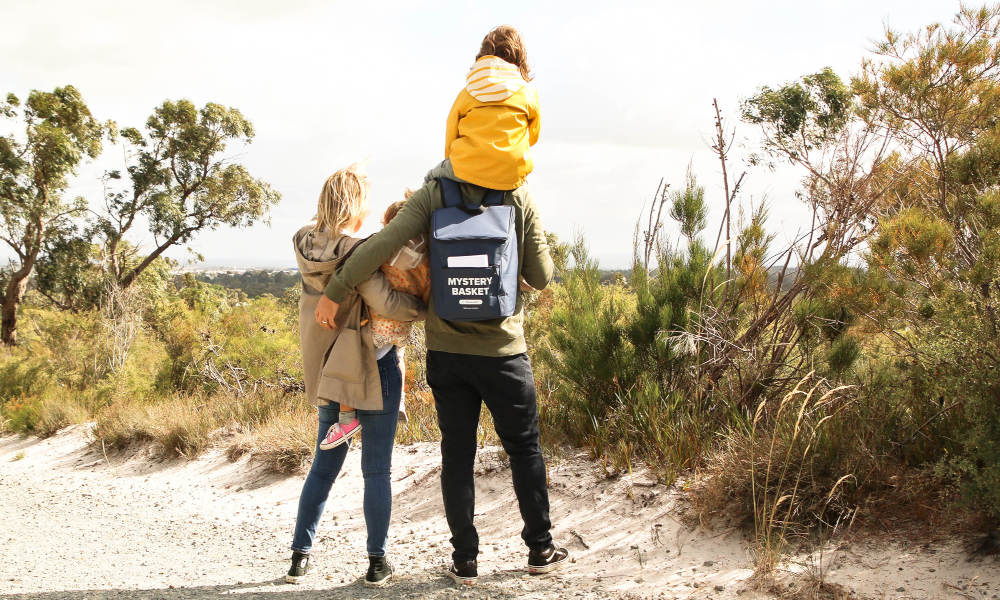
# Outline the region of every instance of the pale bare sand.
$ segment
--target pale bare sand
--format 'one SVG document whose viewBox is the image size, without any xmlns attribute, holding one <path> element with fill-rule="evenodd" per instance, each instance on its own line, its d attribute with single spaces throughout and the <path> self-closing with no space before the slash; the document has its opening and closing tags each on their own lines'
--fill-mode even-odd
<svg viewBox="0 0 1000 600">
<path fill-rule="evenodd" d="M 145 450 L 108 456 L 90 446 L 85 426 L 76 426 L 45 439 L 0 437 L 0 597 L 36 600 L 118 598 L 166 599 L 232 597 L 281 599 L 414 598 L 769 598 L 773 595 L 749 587 L 750 565 L 745 537 L 736 529 L 717 525 L 713 530 L 684 526 L 678 515 L 683 495 L 677 488 L 656 485 L 642 472 L 612 480 L 600 476 L 600 468 L 581 454 L 549 461 L 554 536 L 571 550 L 575 561 L 557 576 L 531 577 L 522 572 L 526 554 L 518 535 L 521 525 L 506 466 L 493 448 L 480 451 L 477 516 L 482 544 L 479 585 L 460 590 L 441 574 L 450 552 L 439 492 L 437 445 L 397 446 L 394 458 L 394 512 L 389 555 L 398 568 L 395 584 L 379 591 L 360 584 L 366 566 L 358 452 L 353 450 L 332 494 L 320 532 L 313 572 L 300 586 L 282 583 L 302 477 L 271 477 L 246 459 L 233 464 L 217 451 L 194 460 L 157 461 Z M 916 548 L 887 539 L 827 549 L 824 560 L 831 565 L 827 577 L 865 598 L 1000 598 L 1000 567 L 994 559 L 970 563 L 957 544 Z M 782 586 L 801 586 L 817 560 L 804 555 L 791 558 L 782 577 Z"/>
</svg>

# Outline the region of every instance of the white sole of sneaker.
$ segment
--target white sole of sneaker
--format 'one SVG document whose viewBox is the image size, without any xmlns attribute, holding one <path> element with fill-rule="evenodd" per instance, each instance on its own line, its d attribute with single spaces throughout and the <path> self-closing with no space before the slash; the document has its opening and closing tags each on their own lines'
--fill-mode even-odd
<svg viewBox="0 0 1000 600">
<path fill-rule="evenodd" d="M 377 582 L 372 582 L 365 580 L 364 583 L 365 586 L 370 587 L 379 588 L 387 586 L 391 581 L 394 575 L 390 574 L 389 576 L 382 580 Z"/>
<path fill-rule="evenodd" d="M 297 576 L 287 575 L 287 573 L 284 577 L 284 581 L 287 583 L 293 584 L 297 584 L 303 576 Z"/>
<path fill-rule="evenodd" d="M 362 428 L 360 426 L 330 444 L 322 442 L 319 445 L 320 450 L 329 450 L 344 444 L 360 432 Z"/>
<path fill-rule="evenodd" d="M 462 577 L 457 574 L 448 569 L 447 574 L 456 584 L 466 586 L 474 586 L 477 580 L 477 577 Z"/>
<path fill-rule="evenodd" d="M 540 575 L 552 573 L 562 567 L 562 565 L 568 560 L 565 559 L 545 566 L 528 566 L 528 573 L 532 575 Z"/>
</svg>

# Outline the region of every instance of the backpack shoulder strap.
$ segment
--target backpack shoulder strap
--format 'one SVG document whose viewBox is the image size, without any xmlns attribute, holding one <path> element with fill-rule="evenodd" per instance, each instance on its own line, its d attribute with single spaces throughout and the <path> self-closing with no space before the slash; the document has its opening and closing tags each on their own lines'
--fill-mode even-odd
<svg viewBox="0 0 1000 600">
<path fill-rule="evenodd" d="M 486 194 L 482 202 L 482 206 L 499 206 L 503 205 L 506 192 L 499 190 L 494 190 L 490 189 Z"/>
<path fill-rule="evenodd" d="M 369 235 L 353 244 L 344 255 L 336 259 L 335 267 L 338 269 L 345 263 L 362 244 L 373 236 Z"/>
<path fill-rule="evenodd" d="M 446 207 L 454 207 L 463 208 L 467 206 L 461 193 L 458 181 L 443 177 L 437 179 L 440 188 L 442 192 L 443 205 Z M 503 205 L 506 192 L 502 190 L 487 189 L 481 205 L 484 206 L 498 206 Z M 482 210 L 477 208 L 468 212 L 478 213 Z"/>
<path fill-rule="evenodd" d="M 482 213 L 485 209 L 485 203 L 480 206 L 473 206 L 466 204 L 461 192 L 458 182 L 447 178 L 437 178 L 442 194 L 443 206 L 447 208 L 454 207 L 459 209 L 471 215 L 477 215 Z"/>
<path fill-rule="evenodd" d="M 442 194 L 443 203 L 445 207 L 460 207 L 464 205 L 464 201 L 457 181 L 442 177 L 437 179 L 438 184 L 441 190 Z"/>
</svg>

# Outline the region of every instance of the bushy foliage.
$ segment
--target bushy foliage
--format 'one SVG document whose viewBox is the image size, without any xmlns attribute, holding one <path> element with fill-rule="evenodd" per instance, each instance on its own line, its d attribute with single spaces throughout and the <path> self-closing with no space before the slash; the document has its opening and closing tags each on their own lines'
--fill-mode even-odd
<svg viewBox="0 0 1000 600">
<path fill-rule="evenodd" d="M 743 104 L 743 118 L 753 124 L 773 124 L 779 140 L 783 141 L 799 136 L 811 148 L 822 144 L 847 124 L 852 99 L 850 90 L 828 66 L 817 73 L 802 77 L 799 81 L 792 82 L 775 89 L 766 86 L 756 95 Z"/>
<path fill-rule="evenodd" d="M 307 411 L 302 394 L 296 306 L 288 300 L 266 296 L 248 301 L 242 294 L 187 277 L 175 288 L 167 267 L 152 266 L 143 273 L 136 286 L 123 290 L 116 288 L 104 292 L 99 307 L 73 312 L 31 304 L 22 311 L 22 343 L 0 354 L 0 417 L 9 431 L 48 435 L 69 424 L 95 420 L 94 437 L 107 448 L 120 448 L 137 441 L 155 441 L 168 456 L 193 456 L 208 447 L 221 430 L 240 434 L 238 442 L 256 452 L 281 452 L 273 438 L 250 442 L 253 431 L 267 427 L 273 419 L 285 419 L 285 431 L 294 425 L 286 417 Z M 315 436 L 313 419 L 306 419 L 297 427 Z M 289 459 L 269 463 L 275 468 L 291 469 Z"/>
<path fill-rule="evenodd" d="M 762 128 L 762 142 L 752 164 L 779 160 L 804 169 L 802 196 L 815 210 L 816 229 L 787 255 L 792 268 L 775 267 L 774 235 L 768 231 L 767 212 L 758 206 L 734 232 L 732 258 L 705 248 L 699 237 L 705 196 L 690 176 L 684 190 L 674 194 L 668 212 L 687 241 L 682 249 L 660 249 L 655 270 L 634 269 L 629 278 L 603 285 L 581 241 L 544 316 L 548 318 L 536 357 L 547 398 L 542 410 L 547 426 L 624 468 L 635 455 L 648 460 L 668 478 L 687 467 L 700 466 L 705 477 L 697 488 L 700 505 L 708 513 L 734 500 L 760 520 L 759 507 L 783 495 L 781 488 L 761 484 L 762 460 L 781 460 L 781 468 L 799 474 L 791 481 L 795 506 L 782 507 L 783 519 L 826 527 L 848 518 L 859 504 L 886 502 L 912 507 L 913 489 L 947 498 L 954 481 L 972 507 L 1000 518 L 1000 199 L 1000 137 L 994 106 L 1000 95 L 1000 8 L 963 9 L 951 27 L 935 26 L 908 37 L 891 31 L 849 86 L 828 68 L 783 86 L 763 88 L 743 104 L 743 119 Z M 798 413 L 781 410 L 797 382 L 819 392 L 837 390 L 832 399 Z M 650 232 L 660 230 L 650 212 Z M 769 540 L 777 548 L 788 540 Z"/>
<path fill-rule="evenodd" d="M 4 135 L 0 136 L 0 221 L 0 240 L 13 254 L 9 271 L 4 275 L 5 283 L 0 310 L 0 340 L 5 346 L 17 343 L 17 312 L 40 254 L 53 235 L 66 230 L 71 216 L 82 214 L 86 208 L 86 202 L 80 198 L 69 201 L 63 196 L 77 167 L 86 159 L 98 157 L 107 127 L 93 117 L 78 90 L 72 86 L 56 87 L 52 92 L 33 90 L 23 102 L 11 92 L 0 105 L 0 117 L 4 124 Z"/>
<path fill-rule="evenodd" d="M 590 447 L 595 455 L 608 455 L 618 467 L 627 464 L 633 454 L 650 461 L 675 474 L 692 465 L 713 432 L 706 424 L 715 408 L 695 393 L 697 386 L 689 372 L 698 361 L 698 351 L 689 334 L 698 327 L 692 322 L 704 289 L 714 287 L 709 251 L 695 238 L 704 226 L 704 192 L 692 176 L 684 190 L 674 195 L 671 212 L 690 242 L 685 251 L 671 252 L 661 247 L 657 269 L 651 274 L 637 262 L 628 281 L 604 285 L 597 263 L 589 256 L 583 239 L 578 239 L 571 251 L 573 266 L 565 271 L 547 314 L 547 340 L 536 353 L 539 360 L 539 375 L 553 391 L 543 416 L 553 424 L 558 423 L 571 441 Z"/>
</svg>

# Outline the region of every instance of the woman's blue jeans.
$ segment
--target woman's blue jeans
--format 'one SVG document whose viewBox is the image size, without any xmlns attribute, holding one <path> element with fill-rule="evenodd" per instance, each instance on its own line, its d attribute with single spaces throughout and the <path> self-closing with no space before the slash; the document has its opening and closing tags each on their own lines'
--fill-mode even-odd
<svg viewBox="0 0 1000 600">
<path fill-rule="evenodd" d="M 370 556 L 385 556 L 391 510 L 391 489 L 390 478 L 392 450 L 398 421 L 398 412 L 402 386 L 401 376 L 397 360 L 397 352 L 394 348 L 378 362 L 382 390 L 383 406 L 381 411 L 357 410 L 361 425 L 361 466 L 364 479 L 363 510 L 367 528 L 367 551 Z M 331 489 L 344 463 L 350 442 L 329 450 L 320 450 L 318 446 L 332 424 L 337 422 L 339 405 L 332 403 L 318 408 L 318 430 L 316 451 L 312 465 L 301 492 L 292 546 L 293 551 L 307 552 L 311 550 L 318 525 Z"/>
</svg>

